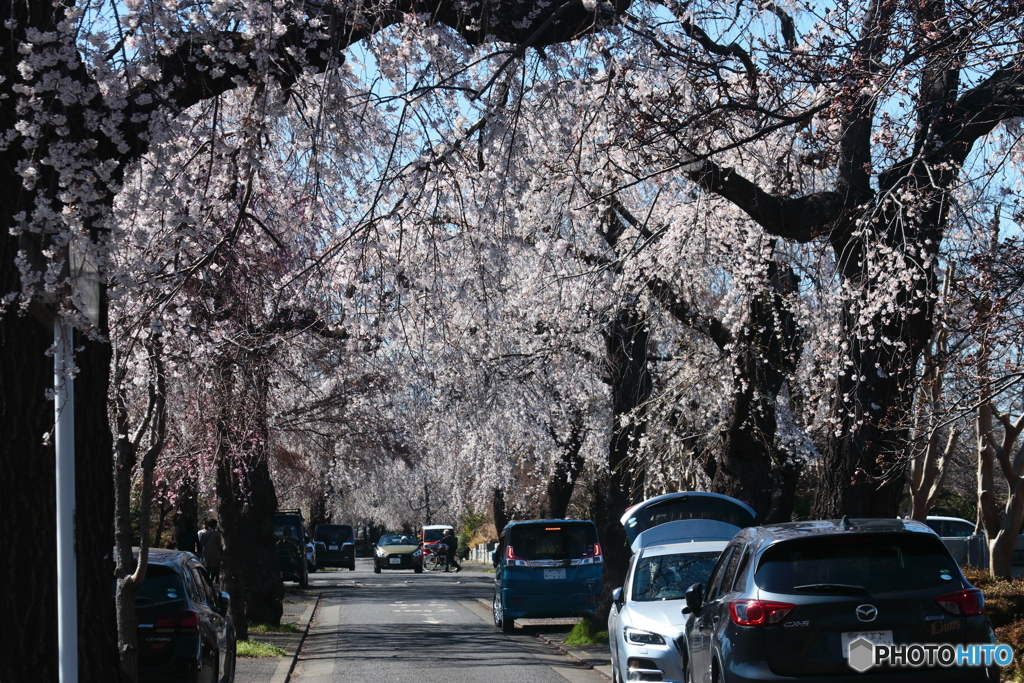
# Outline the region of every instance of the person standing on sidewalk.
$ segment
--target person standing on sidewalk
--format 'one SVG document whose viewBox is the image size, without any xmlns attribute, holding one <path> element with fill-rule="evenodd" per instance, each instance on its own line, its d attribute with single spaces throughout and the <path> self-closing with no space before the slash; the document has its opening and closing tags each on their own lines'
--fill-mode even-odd
<svg viewBox="0 0 1024 683">
<path fill-rule="evenodd" d="M 205 522 L 205 529 L 198 534 L 198 553 L 207 569 L 213 583 L 217 583 L 219 579 L 220 566 L 222 551 L 222 540 L 216 519 L 210 518 Z"/>
<path fill-rule="evenodd" d="M 461 566 L 456 560 L 458 541 L 451 529 L 445 529 L 443 537 L 441 542 L 446 545 L 446 567 L 444 571 L 448 573 L 453 565 L 457 574 L 461 570 Z"/>
</svg>

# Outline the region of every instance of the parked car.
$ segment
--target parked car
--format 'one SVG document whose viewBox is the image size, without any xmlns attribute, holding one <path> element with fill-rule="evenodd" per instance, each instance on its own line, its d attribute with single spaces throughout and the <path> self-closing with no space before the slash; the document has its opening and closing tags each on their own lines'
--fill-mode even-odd
<svg viewBox="0 0 1024 683">
<path fill-rule="evenodd" d="M 735 499 L 715 493 L 681 492 L 655 497 L 627 510 L 621 521 L 630 531 L 631 546 L 634 550 L 623 587 L 613 590 L 613 603 L 607 620 L 614 681 L 652 680 L 663 681 L 684 681 L 679 652 L 686 650 L 685 627 L 688 616 L 682 612 L 686 590 L 695 583 L 706 583 L 721 552 L 736 533 L 755 519 L 754 509 Z"/>
<path fill-rule="evenodd" d="M 687 591 L 686 604 L 694 618 L 688 621 L 684 665 L 691 681 L 729 683 L 752 681 L 816 681 L 853 680 L 877 683 L 920 681 L 998 681 L 998 672 L 966 667 L 881 668 L 857 674 L 848 663 L 850 644 L 863 637 L 877 644 L 992 644 L 996 639 L 984 611 L 984 596 L 967 581 L 938 536 L 923 523 L 910 520 L 846 519 L 842 520 L 799 522 L 743 529 L 723 552 L 706 585 L 696 584 Z"/>
<path fill-rule="evenodd" d="M 278 510 L 274 517 L 274 531 L 279 569 L 283 580 L 296 581 L 302 587 L 308 587 L 308 570 L 305 552 L 305 535 L 303 529 L 303 518 L 300 510 Z"/>
<path fill-rule="evenodd" d="M 355 539 L 352 527 L 348 525 L 338 524 L 319 524 L 314 528 L 313 538 L 315 542 L 322 542 L 324 547 L 318 549 L 319 567 L 340 567 L 355 571 Z"/>
<path fill-rule="evenodd" d="M 143 682 L 231 683 L 234 679 L 236 647 L 235 631 L 230 615 L 230 599 L 227 593 L 215 591 L 202 564 L 192 553 L 174 550 L 150 549 L 146 576 L 137 596 L 139 679 Z"/>
<path fill-rule="evenodd" d="M 927 516 L 925 523 L 941 537 L 946 538 L 961 538 L 974 536 L 976 532 L 976 524 L 962 518 L 939 516 Z"/>
<path fill-rule="evenodd" d="M 603 556 L 594 522 L 586 520 L 555 519 L 509 522 L 501 532 L 499 544 L 493 556 L 493 563 L 496 568 L 494 594 L 492 603 L 494 624 L 505 632 L 512 632 L 516 618 L 546 618 L 580 616 L 592 616 L 596 611 L 603 573 Z"/>
<path fill-rule="evenodd" d="M 375 573 L 380 573 L 382 569 L 412 569 L 416 573 L 423 572 L 422 557 L 422 551 L 418 540 L 415 536 L 408 534 L 383 534 L 376 545 L 373 560 Z"/>
<path fill-rule="evenodd" d="M 307 570 L 310 573 L 315 573 L 317 570 L 317 564 L 318 550 L 317 545 L 307 533 L 304 537 L 304 552 L 306 560 Z"/>
</svg>

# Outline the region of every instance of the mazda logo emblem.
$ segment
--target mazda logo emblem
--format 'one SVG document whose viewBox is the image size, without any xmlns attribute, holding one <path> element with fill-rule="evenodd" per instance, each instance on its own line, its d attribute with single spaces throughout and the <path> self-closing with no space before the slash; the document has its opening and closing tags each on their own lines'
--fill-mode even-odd
<svg viewBox="0 0 1024 683">
<path fill-rule="evenodd" d="M 857 607 L 855 612 L 858 619 L 862 622 L 870 622 L 875 620 L 878 614 L 877 608 L 869 604 L 864 604 Z"/>
</svg>

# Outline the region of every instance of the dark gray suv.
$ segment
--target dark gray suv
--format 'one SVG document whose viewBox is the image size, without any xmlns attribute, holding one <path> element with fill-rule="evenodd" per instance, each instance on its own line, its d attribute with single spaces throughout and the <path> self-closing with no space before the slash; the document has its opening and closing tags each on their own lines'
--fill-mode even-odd
<svg viewBox="0 0 1024 683">
<path fill-rule="evenodd" d="M 860 656 L 880 646 L 994 644 L 994 633 L 984 611 L 984 596 L 967 581 L 938 536 L 923 523 L 907 520 L 847 519 L 803 522 L 748 528 L 737 534 L 722 553 L 705 587 L 697 583 L 687 591 L 687 638 L 678 640 L 688 680 L 698 683 L 740 683 L 748 681 L 864 681 L 873 683 L 923 681 L 998 681 L 998 669 L 975 666 L 933 666 L 901 667 L 866 665 Z"/>
</svg>

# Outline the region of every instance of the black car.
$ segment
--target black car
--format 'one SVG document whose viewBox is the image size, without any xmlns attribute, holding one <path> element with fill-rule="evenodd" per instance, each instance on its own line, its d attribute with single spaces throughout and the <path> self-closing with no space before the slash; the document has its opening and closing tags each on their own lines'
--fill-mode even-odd
<svg viewBox="0 0 1024 683">
<path fill-rule="evenodd" d="M 687 637 L 677 643 L 685 660 L 686 680 L 698 683 L 740 683 L 748 681 L 864 681 L 869 683 L 924 681 L 998 681 L 998 670 L 974 667 L 926 665 L 917 667 L 861 666 L 865 648 L 873 658 L 877 646 L 923 644 L 994 644 L 994 633 L 984 611 L 984 595 L 967 581 L 938 536 L 923 523 L 907 520 L 846 518 L 842 520 L 801 522 L 748 528 L 737 534 L 722 553 L 705 587 L 697 583 L 687 591 Z"/>
<path fill-rule="evenodd" d="M 323 567 L 340 567 L 355 570 L 355 540 L 352 527 L 348 525 L 336 524 L 320 524 L 315 527 L 313 536 L 314 542 L 322 542 L 325 547 L 318 550 L 318 566 Z"/>
<path fill-rule="evenodd" d="M 229 613 L 230 598 L 226 593 L 215 591 L 201 562 L 191 553 L 173 550 L 151 549 L 145 578 L 137 597 L 139 676 L 141 682 L 228 683 L 234 680 L 236 647 L 235 632 Z"/>
<path fill-rule="evenodd" d="M 308 568 L 305 550 L 305 533 L 303 527 L 304 523 L 301 511 L 296 509 L 276 511 L 274 518 L 274 533 L 278 563 L 283 580 L 295 581 L 303 588 L 308 587 Z"/>
</svg>

